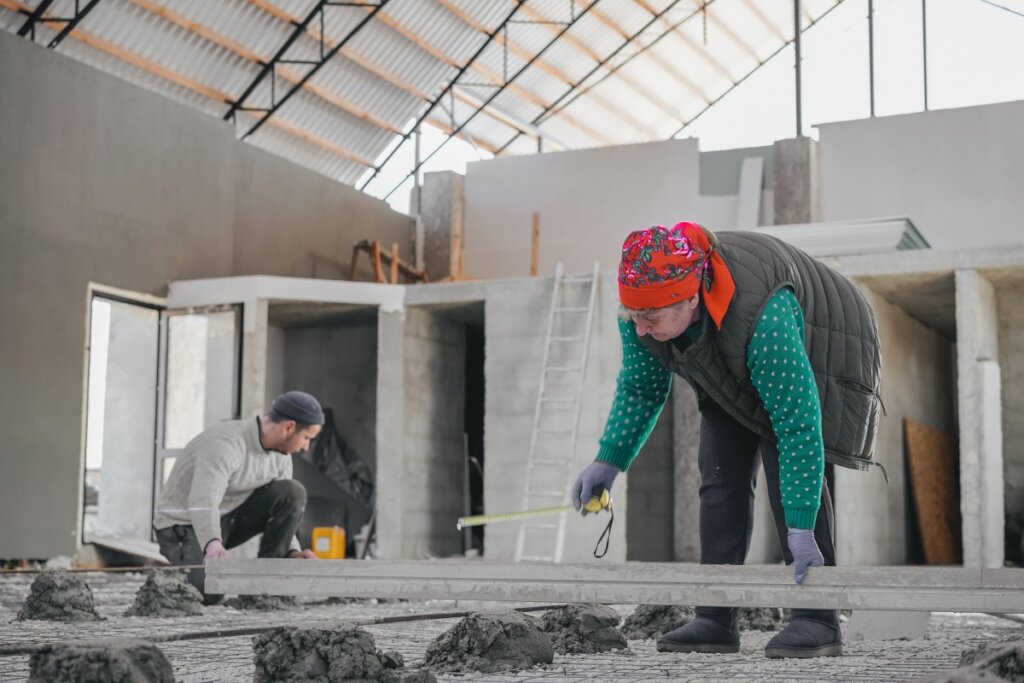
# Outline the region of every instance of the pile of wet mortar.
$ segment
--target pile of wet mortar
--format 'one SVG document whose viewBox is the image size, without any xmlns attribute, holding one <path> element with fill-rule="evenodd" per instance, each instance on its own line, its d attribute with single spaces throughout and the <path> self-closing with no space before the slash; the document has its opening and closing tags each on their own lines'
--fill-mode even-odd
<svg viewBox="0 0 1024 683">
<path fill-rule="evenodd" d="M 554 651 L 551 640 L 541 629 L 539 619 L 516 611 L 495 610 L 473 613 L 463 619 L 428 645 L 425 654 L 425 664 L 432 669 L 443 672 L 459 673 L 480 672 L 488 673 L 526 669 L 538 664 L 550 664 L 553 660 Z"/>
<path fill-rule="evenodd" d="M 133 603 L 125 612 L 125 616 L 154 617 L 175 617 L 202 614 L 203 595 L 187 581 L 184 572 L 171 570 L 154 572 L 149 575 L 146 581 L 138 590 Z"/>
<path fill-rule="evenodd" d="M 606 606 L 593 604 L 570 604 L 560 608 L 548 611 L 541 616 L 541 628 L 550 638 L 555 652 L 561 654 L 591 654 L 617 649 L 623 649 L 628 646 L 625 638 L 618 628 L 621 618 L 616 611 Z"/>
<path fill-rule="evenodd" d="M 62 571 L 44 571 L 37 576 L 31 585 L 30 592 L 17 616 L 17 620 L 41 620 L 66 622 L 85 621 L 97 621 L 102 619 L 96 610 L 93 594 L 87 583 L 76 575 Z"/>
<path fill-rule="evenodd" d="M 175 683 L 172 666 L 161 650 L 155 645 L 146 641 L 131 639 L 114 639 L 110 640 L 45 645 L 33 653 L 30 659 L 30 683 L 75 683 L 86 681 L 93 683 Z"/>
<path fill-rule="evenodd" d="M 401 655 L 395 652 L 378 652 L 373 635 L 358 627 L 347 624 L 341 624 L 334 627 L 306 628 L 278 627 L 253 637 L 255 672 L 254 683 L 288 683 L 302 681 L 321 681 L 327 683 L 342 683 L 346 681 L 393 683 L 433 683 L 437 679 L 427 670 L 406 670 Z"/>
<path fill-rule="evenodd" d="M 278 596 L 266 594 L 261 594 L 257 595 L 239 595 L 229 599 L 224 602 L 225 606 L 237 609 L 249 611 L 272 611 L 293 609 L 299 606 L 297 600 L 294 596 Z"/>
<path fill-rule="evenodd" d="M 656 639 L 667 633 L 688 623 L 694 618 L 694 610 L 690 607 L 681 607 L 673 605 L 638 605 L 633 613 L 624 622 L 622 631 L 626 638 L 633 640 Z"/>
</svg>

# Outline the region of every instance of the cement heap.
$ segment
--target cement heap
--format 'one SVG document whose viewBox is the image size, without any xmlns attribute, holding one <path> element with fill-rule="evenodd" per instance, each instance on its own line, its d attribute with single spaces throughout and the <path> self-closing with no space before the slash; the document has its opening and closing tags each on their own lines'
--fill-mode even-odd
<svg viewBox="0 0 1024 683">
<path fill-rule="evenodd" d="M 94 683 L 175 683 L 172 666 L 160 649 L 151 643 L 141 640 L 123 639 L 47 645 L 31 655 L 29 683 L 77 683 L 83 681 Z"/>
<path fill-rule="evenodd" d="M 96 610 L 92 591 L 83 579 L 64 571 L 44 571 L 39 574 L 31 585 L 30 593 L 17 617 L 18 620 L 43 620 L 69 622 L 82 621 L 97 621 L 102 619 Z"/>
<path fill-rule="evenodd" d="M 225 606 L 241 610 L 262 611 L 274 611 L 292 609 L 298 606 L 297 599 L 293 596 L 277 596 L 266 594 L 258 595 L 240 595 L 229 599 L 224 602 Z"/>
<path fill-rule="evenodd" d="M 627 641 L 618 628 L 621 618 L 616 611 L 606 606 L 593 604 L 570 604 L 561 608 L 547 611 L 541 618 L 541 626 L 551 639 L 554 651 L 560 654 L 590 654 L 628 647 Z"/>
<path fill-rule="evenodd" d="M 694 610 L 690 607 L 681 607 L 673 605 L 638 605 L 634 611 L 624 622 L 622 631 L 626 638 L 632 640 L 657 639 L 669 632 L 684 625 L 694 618 Z"/>
<path fill-rule="evenodd" d="M 184 571 L 159 570 L 151 573 L 136 594 L 133 604 L 125 611 L 125 616 L 153 617 L 173 617 L 195 615 L 202 613 L 203 595 L 186 580 Z"/>
<path fill-rule="evenodd" d="M 392 683 L 436 683 L 436 678 L 427 670 L 402 670 L 404 663 L 400 655 L 394 652 L 378 653 L 372 633 L 351 625 L 342 625 L 335 628 L 313 628 L 279 627 L 253 637 L 255 669 L 254 683 L 281 683 L 300 682 L 342 683 L 349 681 Z"/>
<path fill-rule="evenodd" d="M 1008 681 L 1012 683 L 1024 683 L 1024 641 L 1016 640 L 982 644 L 976 648 L 963 651 L 960 662 L 960 668 L 937 675 L 926 679 L 931 683 L 983 683 Z"/>
<path fill-rule="evenodd" d="M 554 651 L 550 639 L 539 628 L 537 619 L 516 611 L 496 610 L 470 614 L 453 627 L 436 638 L 427 648 L 425 654 L 426 665 L 439 671 L 456 673 L 467 672 L 480 672 L 489 673 L 530 668 L 537 664 L 550 664 L 553 660 Z"/>
</svg>

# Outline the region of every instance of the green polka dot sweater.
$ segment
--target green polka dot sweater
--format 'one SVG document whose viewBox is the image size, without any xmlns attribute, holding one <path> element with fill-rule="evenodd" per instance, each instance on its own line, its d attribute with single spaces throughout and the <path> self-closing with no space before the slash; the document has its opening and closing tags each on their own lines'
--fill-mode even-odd
<svg viewBox="0 0 1024 683">
<path fill-rule="evenodd" d="M 824 453 L 821 432 L 821 408 L 812 370 L 805 351 L 803 313 L 792 291 L 784 288 L 768 301 L 747 348 L 747 362 L 753 385 L 758 392 L 770 418 L 777 439 L 780 458 L 780 486 L 787 527 L 813 529 L 817 514 L 823 481 Z M 673 376 L 638 339 L 632 322 L 619 321 L 623 358 L 611 411 L 601 439 L 597 459 L 627 470 L 650 434 L 669 395 Z M 692 341 L 699 332 L 699 322 L 683 333 Z"/>
</svg>

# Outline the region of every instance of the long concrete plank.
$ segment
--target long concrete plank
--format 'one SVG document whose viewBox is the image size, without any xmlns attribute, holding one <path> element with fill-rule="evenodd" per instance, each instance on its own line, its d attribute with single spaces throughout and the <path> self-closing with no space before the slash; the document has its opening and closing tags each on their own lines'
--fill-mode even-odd
<svg viewBox="0 0 1024 683">
<path fill-rule="evenodd" d="M 454 560 L 428 561 L 304 561 L 277 559 L 235 560 L 212 560 L 207 567 L 207 592 L 247 594 L 270 593 L 283 595 L 512 601 L 629 603 L 851 609 L 995 612 L 1024 612 L 1024 569 L 972 569 L 956 567 L 812 567 L 803 585 L 795 586 L 791 567 L 777 566 L 729 566 L 680 563 L 640 563 L 561 565 Z"/>
</svg>

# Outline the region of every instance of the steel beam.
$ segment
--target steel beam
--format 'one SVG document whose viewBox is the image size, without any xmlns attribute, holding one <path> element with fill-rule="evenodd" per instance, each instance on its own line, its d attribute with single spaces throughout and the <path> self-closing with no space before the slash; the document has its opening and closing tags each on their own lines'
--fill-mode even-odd
<svg viewBox="0 0 1024 683">
<path fill-rule="evenodd" d="M 593 602 L 611 604 L 662 604 L 882 610 L 998 612 L 1024 612 L 1024 569 L 971 569 L 956 567 L 811 567 L 803 585 L 794 585 L 792 569 L 784 566 L 734 566 L 631 562 L 616 564 L 559 565 L 476 561 L 302 561 L 278 559 L 234 560 L 211 560 L 207 569 L 206 588 L 212 593 L 304 595 L 391 598 L 485 600 L 525 602 Z"/>
</svg>

